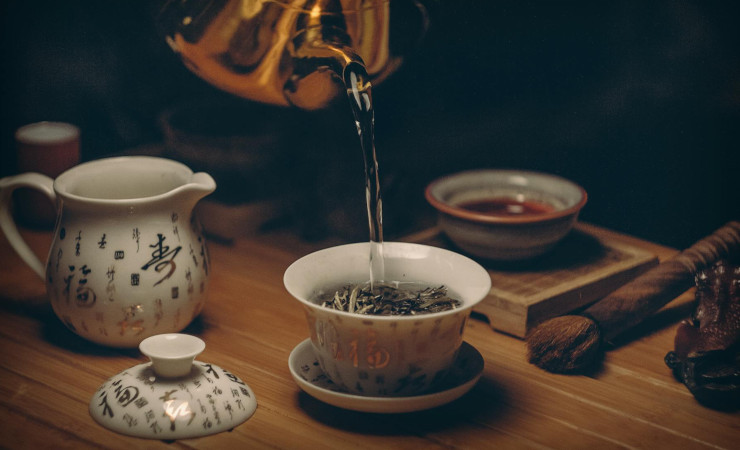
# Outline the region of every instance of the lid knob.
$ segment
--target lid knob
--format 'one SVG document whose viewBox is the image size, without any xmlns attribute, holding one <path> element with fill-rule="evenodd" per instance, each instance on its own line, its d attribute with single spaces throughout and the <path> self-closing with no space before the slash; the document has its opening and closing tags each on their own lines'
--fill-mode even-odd
<svg viewBox="0 0 740 450">
<path fill-rule="evenodd" d="M 141 341 L 139 348 L 141 352 L 151 360 L 153 370 L 159 376 L 167 378 L 174 378 L 186 376 L 190 374 L 195 357 L 205 349 L 205 345 L 204 341 L 197 337 L 191 335 L 176 333 L 169 333 L 152 336 Z"/>
</svg>

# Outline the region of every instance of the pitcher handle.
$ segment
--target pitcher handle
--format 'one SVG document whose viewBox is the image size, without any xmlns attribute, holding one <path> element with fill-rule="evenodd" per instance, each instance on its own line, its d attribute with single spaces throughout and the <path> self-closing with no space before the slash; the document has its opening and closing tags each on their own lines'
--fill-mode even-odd
<svg viewBox="0 0 740 450">
<path fill-rule="evenodd" d="M 45 266 L 24 240 L 18 229 L 17 225 L 12 215 L 12 206 L 11 202 L 13 193 L 16 189 L 24 187 L 31 188 L 40 191 L 44 194 L 56 205 L 56 195 L 53 189 L 53 180 L 47 176 L 37 173 L 27 173 L 0 179 L 0 227 L 13 248 L 25 263 L 43 280 L 45 277 Z"/>
</svg>

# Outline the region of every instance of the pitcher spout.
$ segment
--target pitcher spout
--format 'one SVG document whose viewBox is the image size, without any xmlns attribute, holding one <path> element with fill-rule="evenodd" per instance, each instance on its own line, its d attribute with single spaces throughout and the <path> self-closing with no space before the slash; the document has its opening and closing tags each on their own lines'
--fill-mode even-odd
<svg viewBox="0 0 740 450">
<path fill-rule="evenodd" d="M 202 172 L 194 173 L 189 184 L 192 185 L 192 189 L 203 192 L 204 196 L 214 192 L 216 188 L 216 184 L 214 179 L 208 173 Z"/>
<path fill-rule="evenodd" d="M 186 203 L 193 206 L 200 200 L 215 191 L 216 187 L 216 183 L 212 176 L 204 172 L 198 172 L 192 174 L 189 181 L 171 192 L 172 196 L 179 197 Z"/>
</svg>

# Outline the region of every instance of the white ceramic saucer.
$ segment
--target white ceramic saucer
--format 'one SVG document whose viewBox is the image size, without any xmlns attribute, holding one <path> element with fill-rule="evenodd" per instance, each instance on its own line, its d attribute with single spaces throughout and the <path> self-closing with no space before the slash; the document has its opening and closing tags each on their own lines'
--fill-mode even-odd
<svg viewBox="0 0 740 450">
<path fill-rule="evenodd" d="M 480 353 L 470 344 L 463 342 L 458 356 L 451 371 L 440 386 L 428 393 L 414 396 L 392 397 L 379 397 L 365 396 L 347 393 L 330 381 L 322 371 L 312 349 L 310 339 L 306 339 L 295 347 L 289 356 L 289 367 L 292 375 L 299 387 L 310 395 L 326 403 L 342 408 L 361 412 L 384 413 L 401 413 L 425 410 L 445 404 L 457 399 L 469 391 L 476 383 L 483 372 L 484 360 Z"/>
</svg>

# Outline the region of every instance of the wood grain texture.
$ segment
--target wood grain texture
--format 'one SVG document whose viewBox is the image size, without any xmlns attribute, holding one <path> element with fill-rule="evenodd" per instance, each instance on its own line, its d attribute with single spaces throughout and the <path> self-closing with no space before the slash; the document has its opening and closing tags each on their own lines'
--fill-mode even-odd
<svg viewBox="0 0 740 450">
<path fill-rule="evenodd" d="M 39 280 L 13 253 L 4 238 L 0 239 L 0 416 L 4 448 L 320 448 L 324 449 L 371 448 L 408 449 L 435 448 L 737 448 L 740 414 L 718 412 L 700 406 L 663 363 L 663 355 L 672 349 L 676 323 L 687 315 L 691 294 L 684 294 L 622 338 L 624 344 L 608 354 L 601 372 L 587 376 L 566 376 L 549 374 L 527 363 L 525 342 L 494 330 L 483 320 L 469 320 L 464 338 L 481 352 L 486 364 L 482 378 L 471 393 L 454 402 L 429 411 L 406 414 L 368 414 L 342 410 L 325 404 L 303 393 L 292 380 L 286 363 L 291 350 L 309 335 L 302 311 L 281 285 L 283 272 L 294 259 L 325 244 L 305 244 L 292 236 L 277 233 L 248 239 L 238 239 L 230 246 L 210 243 L 213 271 L 211 296 L 201 316 L 185 331 L 202 337 L 208 346 L 197 359 L 212 362 L 235 373 L 253 388 L 259 405 L 254 416 L 231 432 L 168 443 L 121 436 L 100 427 L 90 416 L 86 405 L 99 386 L 109 377 L 146 359 L 136 351 L 110 349 L 90 344 L 65 329 L 44 300 Z M 664 259 L 675 251 L 626 237 L 626 241 Z M 47 233 L 25 232 L 32 246 L 43 256 L 50 239 Z"/>
</svg>

